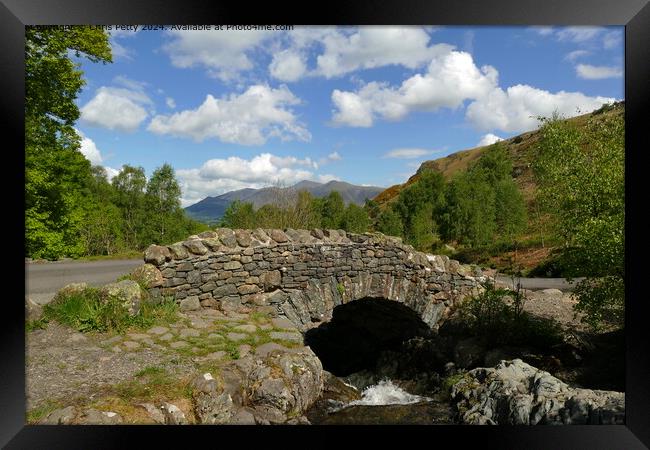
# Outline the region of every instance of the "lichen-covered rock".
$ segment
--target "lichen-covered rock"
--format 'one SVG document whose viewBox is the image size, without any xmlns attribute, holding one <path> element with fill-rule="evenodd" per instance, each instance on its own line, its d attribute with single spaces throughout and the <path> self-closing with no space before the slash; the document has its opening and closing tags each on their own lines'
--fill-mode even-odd
<svg viewBox="0 0 650 450">
<path fill-rule="evenodd" d="M 169 248 L 165 246 L 154 245 L 150 245 L 144 252 L 144 259 L 146 263 L 150 263 L 156 266 L 159 266 L 165 262 L 171 259 L 171 254 Z"/>
<path fill-rule="evenodd" d="M 289 241 L 289 239 L 287 235 L 281 230 L 275 229 L 271 230 L 270 229 L 269 235 L 271 239 L 277 243 L 284 243 Z"/>
<path fill-rule="evenodd" d="M 28 297 L 25 297 L 25 318 L 27 321 L 31 321 L 40 319 L 43 313 L 43 310 L 41 306 L 32 300 Z"/>
<path fill-rule="evenodd" d="M 94 409 L 87 409 L 84 414 L 80 421 L 80 424 L 97 425 L 114 425 L 123 423 L 122 417 L 117 413 L 108 411 L 101 411 Z"/>
<path fill-rule="evenodd" d="M 501 361 L 495 368 L 477 368 L 465 374 L 463 378 L 452 387 L 451 395 L 459 414 L 459 420 L 465 424 L 523 424 L 527 425 L 544 424 L 624 424 L 625 412 L 625 393 L 619 392 L 572 388 L 547 372 L 535 368 L 519 359 L 510 361 Z"/>
<path fill-rule="evenodd" d="M 321 362 L 311 350 L 306 347 L 304 352 L 300 353 L 285 352 L 280 350 L 271 351 L 266 357 L 255 360 L 252 368 L 246 378 L 245 394 L 253 407 L 262 406 L 273 408 L 285 415 L 301 415 L 315 402 L 322 392 L 324 375 Z"/>
<path fill-rule="evenodd" d="M 283 424 L 296 417 L 301 417 L 314 403 L 322 393 L 324 375 L 321 363 L 313 352 L 307 347 L 294 348 L 290 349 L 276 344 L 269 343 L 261 346 L 255 354 L 250 354 L 227 364 L 214 376 L 208 372 L 197 377 L 191 383 L 195 408 L 194 413 L 200 423 L 209 424 Z"/>
<path fill-rule="evenodd" d="M 235 238 L 239 246 L 244 247 L 248 247 L 252 244 L 252 239 L 250 231 L 241 229 L 239 229 L 234 231 L 235 235 Z"/>
<path fill-rule="evenodd" d="M 155 266 L 151 264 L 147 263 L 137 267 L 132 270 L 131 275 L 133 278 L 138 280 L 142 282 L 146 288 L 150 288 L 162 286 L 164 283 L 164 279 L 160 270 Z"/>
<path fill-rule="evenodd" d="M 123 280 L 119 282 L 107 284 L 100 289 L 100 298 L 103 302 L 107 302 L 116 299 L 127 312 L 132 316 L 136 315 L 139 311 L 142 296 L 141 289 L 138 283 L 132 280 Z"/>
<path fill-rule="evenodd" d="M 215 230 L 217 233 L 221 242 L 227 247 L 234 248 L 237 246 L 237 240 L 234 231 L 230 229 L 226 228 L 219 228 Z"/>
<path fill-rule="evenodd" d="M 176 260 L 181 260 L 187 258 L 189 255 L 187 248 L 184 246 L 182 242 L 178 242 L 169 246 L 169 250 L 172 258 Z"/>
<path fill-rule="evenodd" d="M 209 373 L 205 373 L 195 378 L 192 382 L 194 403 L 195 403 L 195 414 L 201 424 L 227 424 L 235 414 L 235 406 L 231 396 L 228 392 L 224 392 L 223 382 L 219 382 Z"/>
<path fill-rule="evenodd" d="M 161 411 L 165 419 L 165 424 L 170 425 L 183 425 L 188 424 L 188 420 L 182 410 L 175 405 L 170 403 L 164 402 L 161 406 Z"/>
<path fill-rule="evenodd" d="M 68 425 L 72 424 L 75 419 L 77 415 L 76 407 L 72 406 L 67 407 L 58 409 L 52 412 L 42 420 L 38 423 L 46 425 Z"/>
<path fill-rule="evenodd" d="M 180 311 L 184 312 L 185 311 L 193 311 L 201 309 L 201 304 L 198 296 L 190 296 L 181 300 L 179 307 Z"/>
<path fill-rule="evenodd" d="M 198 255 L 202 255 L 207 254 L 208 250 L 201 240 L 195 239 L 191 239 L 183 242 L 183 245 L 193 254 Z"/>
<path fill-rule="evenodd" d="M 74 295 L 80 294 L 84 292 L 88 287 L 87 283 L 72 283 L 65 286 L 59 290 L 53 300 L 54 301 Z"/>
</svg>

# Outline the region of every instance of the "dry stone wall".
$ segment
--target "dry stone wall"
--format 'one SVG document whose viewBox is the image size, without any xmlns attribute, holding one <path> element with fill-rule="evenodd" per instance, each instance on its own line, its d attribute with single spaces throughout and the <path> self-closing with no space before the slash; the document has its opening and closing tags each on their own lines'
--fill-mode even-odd
<svg viewBox="0 0 650 450">
<path fill-rule="evenodd" d="M 401 302 L 416 311 L 429 326 L 436 329 L 457 301 L 477 288 L 483 277 L 445 256 L 429 255 L 416 251 L 396 238 L 388 237 L 378 233 L 354 234 L 339 230 L 281 230 L 275 229 L 237 230 L 220 228 L 190 237 L 185 241 L 168 246 L 151 245 L 144 253 L 145 262 L 153 265 L 149 291 L 152 297 L 174 296 L 183 309 L 214 308 L 233 311 L 243 307 L 262 308 L 270 313 L 287 317 L 303 331 L 330 319 L 333 310 L 337 305 L 365 297 L 378 297 Z"/>
</svg>

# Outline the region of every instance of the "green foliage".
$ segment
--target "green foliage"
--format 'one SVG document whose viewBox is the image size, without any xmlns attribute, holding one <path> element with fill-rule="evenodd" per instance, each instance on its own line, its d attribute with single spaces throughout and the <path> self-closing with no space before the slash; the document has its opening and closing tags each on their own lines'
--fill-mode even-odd
<svg viewBox="0 0 650 450">
<path fill-rule="evenodd" d="M 495 217 L 496 213 L 494 189 L 481 177 L 469 172 L 458 174 L 449 184 L 446 193 L 447 207 L 441 216 L 443 237 L 449 241 L 454 241 L 472 246 L 477 246 L 488 243 L 494 236 L 496 229 Z"/>
<path fill-rule="evenodd" d="M 479 338 L 487 345 L 493 347 L 507 345 L 519 345 L 523 344 L 542 349 L 547 349 L 562 342 L 561 329 L 560 325 L 551 320 L 534 318 L 523 310 L 523 305 L 526 300 L 520 290 L 512 291 L 496 287 L 490 283 L 485 283 L 483 291 L 478 296 L 465 299 L 460 307 L 460 313 L 468 325 L 470 334 Z"/>
<path fill-rule="evenodd" d="M 146 176 L 142 167 L 133 167 L 129 165 L 123 165 L 121 171 L 112 180 L 114 203 L 119 208 L 123 221 L 122 226 L 126 248 L 138 248 L 142 247 L 142 235 L 146 218 L 144 189 L 146 185 Z"/>
<path fill-rule="evenodd" d="M 117 298 L 102 299 L 97 288 L 87 288 L 83 291 L 65 295 L 59 295 L 50 303 L 43 307 L 43 320 L 54 320 L 60 323 L 71 327 L 81 332 L 106 332 L 111 331 L 122 332 L 131 327 L 141 329 L 147 328 L 156 324 L 165 324 L 174 321 L 176 317 L 177 306 L 173 299 L 165 299 L 160 304 L 155 304 L 145 301 L 141 303 L 140 311 L 134 316 L 130 316 Z"/>
<path fill-rule="evenodd" d="M 180 206 L 180 188 L 171 165 L 166 163 L 154 171 L 146 187 L 145 202 L 147 213 L 148 234 L 150 242 L 159 244 L 170 243 L 185 238 L 183 226 L 184 214 Z"/>
<path fill-rule="evenodd" d="M 543 208 L 555 217 L 556 233 L 564 238 L 562 258 L 568 270 L 588 277 L 576 290 L 579 300 L 578 310 L 586 314 L 585 321 L 595 327 L 606 323 L 623 326 L 624 284 L 624 216 L 625 207 L 624 166 L 624 119 L 622 115 L 603 116 L 597 121 L 590 119 L 585 128 L 580 129 L 556 116 L 542 120 L 541 135 L 538 148 L 538 156 L 534 163 L 534 170 L 540 186 L 539 198 Z"/>
<path fill-rule="evenodd" d="M 243 229 L 252 229 L 256 227 L 257 220 L 256 219 L 256 213 L 253 207 L 253 204 L 249 202 L 242 202 L 238 200 L 234 200 L 228 207 L 225 212 L 221 222 L 221 226 L 230 228 Z"/>
<path fill-rule="evenodd" d="M 95 62 L 111 62 L 111 53 L 107 34 L 101 30 L 81 26 L 66 30 L 26 26 L 25 57 L 25 180 L 26 206 L 25 217 L 26 233 L 25 246 L 26 254 L 34 258 L 55 259 L 62 256 L 79 256 L 85 252 L 83 242 L 79 237 L 84 225 L 85 206 L 89 203 L 88 185 L 92 177 L 90 162 L 79 152 L 80 140 L 73 126 L 80 114 L 75 101 L 84 83 L 79 65 L 70 60 L 69 51 Z"/>
<path fill-rule="evenodd" d="M 448 185 L 446 192 L 447 207 L 441 217 L 443 238 L 455 241 L 475 247 L 485 245 L 493 241 L 498 236 L 512 239 L 525 228 L 527 222 L 525 204 L 522 196 L 512 178 L 512 163 L 507 150 L 500 142 L 489 147 L 479 160 L 465 172 L 457 175 Z"/>
<path fill-rule="evenodd" d="M 400 215 L 403 226 L 403 234 L 406 241 L 417 249 L 425 251 L 430 250 L 431 244 L 437 240 L 438 224 L 435 218 L 445 207 L 445 180 L 439 172 L 427 170 L 420 174 L 418 181 L 401 191 L 397 201 L 393 209 Z"/>
<path fill-rule="evenodd" d="M 338 229 L 341 227 L 345 211 L 345 207 L 343 199 L 339 192 L 333 191 L 326 197 L 315 202 L 322 218 L 322 227 L 328 229 Z"/>
<path fill-rule="evenodd" d="M 358 233 L 362 233 L 368 231 L 370 224 L 370 219 L 365 209 L 355 204 L 350 203 L 344 212 L 341 223 L 341 228 L 349 232 Z"/>
<path fill-rule="evenodd" d="M 388 208 L 381 213 L 378 218 L 377 225 L 377 230 L 387 235 L 399 237 L 403 235 L 403 227 L 400 215 L 393 210 L 392 208 Z"/>
</svg>

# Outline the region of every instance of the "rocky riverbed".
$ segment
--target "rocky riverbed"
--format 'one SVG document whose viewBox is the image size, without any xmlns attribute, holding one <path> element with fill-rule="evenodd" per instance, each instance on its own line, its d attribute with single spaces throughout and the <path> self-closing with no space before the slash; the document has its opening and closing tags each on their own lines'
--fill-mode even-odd
<svg viewBox="0 0 650 450">
<path fill-rule="evenodd" d="M 177 312 L 176 320 L 165 325 L 124 333 L 80 333 L 54 322 L 27 333 L 26 363 L 27 387 L 27 419 L 29 423 L 70 424 L 431 424 L 474 423 L 623 423 L 624 415 L 622 333 L 590 336 L 570 314 L 573 298 L 558 291 L 528 293 L 527 310 L 541 317 L 559 319 L 567 332 L 564 344 L 543 351 L 525 346 L 490 348 L 463 334 L 462 327 L 454 326 L 454 316 L 436 333 L 414 326 L 408 315 L 396 316 L 392 326 L 374 337 L 372 324 L 381 324 L 381 311 L 396 312 L 378 302 L 378 310 L 357 310 L 364 304 L 360 300 L 342 319 L 350 321 L 356 313 L 364 315 L 368 329 L 361 346 L 354 347 L 356 352 L 369 351 L 374 356 L 358 367 L 341 358 L 336 345 L 327 347 L 327 354 L 319 358 L 322 345 L 308 346 L 309 340 L 287 319 L 262 310 L 241 307 L 240 311 L 207 309 Z M 404 334 L 396 326 L 401 323 L 414 332 Z M 341 324 L 329 326 L 329 331 L 341 330 Z"/>
</svg>

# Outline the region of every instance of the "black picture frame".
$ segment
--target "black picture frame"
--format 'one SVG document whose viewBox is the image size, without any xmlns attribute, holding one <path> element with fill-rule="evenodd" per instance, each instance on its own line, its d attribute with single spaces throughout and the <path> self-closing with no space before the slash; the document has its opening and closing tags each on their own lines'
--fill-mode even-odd
<svg viewBox="0 0 650 450">
<path fill-rule="evenodd" d="M 421 1 L 330 1 L 320 4 L 299 4 L 283 7 L 275 2 L 256 3 L 146 0 L 137 2 L 121 0 L 2 0 L 0 7 L 0 74 L 3 135 L 6 146 L 3 155 L 8 160 L 2 178 L 4 196 L 16 211 L 4 216 L 5 242 L 14 246 L 5 257 L 4 285 L 14 287 L 24 272 L 20 255 L 24 250 L 19 237 L 24 231 L 24 205 L 19 184 L 24 181 L 24 25 L 119 24 L 343 24 L 356 25 L 377 24 L 426 25 L 625 25 L 626 172 L 626 384 L 626 426 L 502 427 L 463 427 L 457 426 L 419 427 L 281 427 L 25 426 L 25 364 L 24 307 L 19 300 L 20 286 L 3 297 L 0 347 L 3 359 L 0 371 L 0 444 L 6 448 L 105 448 L 128 447 L 143 438 L 148 446 L 161 445 L 169 448 L 177 438 L 185 444 L 195 445 L 197 438 L 214 443 L 209 447 L 226 445 L 225 435 L 239 435 L 248 446 L 255 436 L 271 443 L 278 431 L 289 434 L 295 445 L 311 445 L 315 436 L 321 444 L 338 445 L 335 431 L 360 431 L 360 438 L 394 436 L 405 445 L 418 445 L 414 432 L 434 446 L 448 438 L 456 448 L 476 444 L 484 448 L 559 449 L 634 449 L 650 447 L 650 407 L 648 334 L 646 328 L 643 256 L 647 254 L 641 234 L 645 227 L 642 183 L 645 166 L 642 162 L 646 132 L 642 117 L 648 117 L 650 70 L 650 7 L 647 0 L 588 1 L 572 0 L 530 0 L 441 2 Z M 307 442 L 298 437 L 304 432 Z"/>
</svg>

